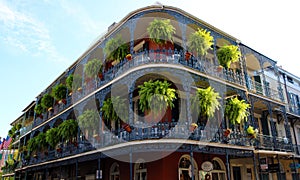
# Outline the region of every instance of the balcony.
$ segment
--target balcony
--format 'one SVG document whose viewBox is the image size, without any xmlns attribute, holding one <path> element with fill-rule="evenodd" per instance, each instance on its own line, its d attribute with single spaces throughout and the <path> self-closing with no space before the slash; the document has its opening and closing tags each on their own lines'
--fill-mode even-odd
<svg viewBox="0 0 300 180">
<path fill-rule="evenodd" d="M 271 99 L 278 101 L 283 101 L 280 98 L 280 92 L 278 90 L 267 87 L 261 83 L 255 81 L 251 79 L 248 79 L 248 90 L 253 93 L 260 95 L 265 96 Z"/>
</svg>

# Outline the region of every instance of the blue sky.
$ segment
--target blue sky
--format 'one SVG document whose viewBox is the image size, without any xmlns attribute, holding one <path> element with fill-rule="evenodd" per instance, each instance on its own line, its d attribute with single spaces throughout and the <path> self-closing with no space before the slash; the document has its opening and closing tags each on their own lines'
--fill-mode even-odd
<svg viewBox="0 0 300 180">
<path fill-rule="evenodd" d="M 109 25 L 120 20 L 129 13 L 138 8 L 154 4 L 155 1 L 143 0 L 115 0 L 107 1 L 91 0 L 87 1 L 47 0 L 34 1 L 24 0 L 0 0 L 0 75 L 1 79 L 0 98 L 0 137 L 5 137 L 10 128 L 9 124 L 21 115 L 21 111 L 41 92 L 84 52 L 93 41 L 106 30 Z M 196 0 L 160 0 L 162 4 L 174 6 L 182 9 L 235 37 L 239 39 L 245 44 L 275 60 L 287 70 L 299 76 L 299 63 L 295 63 L 299 58 L 297 54 L 298 48 L 296 43 L 300 41 L 298 22 L 297 17 L 300 17 L 296 0 L 291 0 L 287 3 L 275 0 L 266 0 L 262 2 L 258 0 L 243 2 L 239 0 L 212 0 L 208 1 Z"/>
</svg>

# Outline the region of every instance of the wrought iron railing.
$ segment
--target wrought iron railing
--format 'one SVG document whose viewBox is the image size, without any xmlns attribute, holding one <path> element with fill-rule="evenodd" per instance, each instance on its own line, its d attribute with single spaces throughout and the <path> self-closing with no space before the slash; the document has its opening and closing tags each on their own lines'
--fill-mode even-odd
<svg viewBox="0 0 300 180">
<path fill-rule="evenodd" d="M 295 150 L 293 146 L 289 140 L 288 138 L 282 137 L 275 137 L 267 135 L 261 135 L 261 134 L 257 136 L 256 141 L 256 147 L 259 149 L 274 150 L 278 151 L 295 152 Z"/>
</svg>

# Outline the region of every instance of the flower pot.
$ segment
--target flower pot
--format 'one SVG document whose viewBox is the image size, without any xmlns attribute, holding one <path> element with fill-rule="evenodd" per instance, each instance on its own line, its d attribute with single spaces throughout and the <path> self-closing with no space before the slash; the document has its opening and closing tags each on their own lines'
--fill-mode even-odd
<svg viewBox="0 0 300 180">
<path fill-rule="evenodd" d="M 190 132 L 192 132 L 199 126 L 195 123 L 192 123 L 189 128 Z"/>
<path fill-rule="evenodd" d="M 189 61 L 192 54 L 190 52 L 186 52 L 185 55 L 185 60 L 188 61 Z"/>
<path fill-rule="evenodd" d="M 41 114 L 40 114 L 37 116 L 41 119 L 43 119 L 43 115 Z"/>
<path fill-rule="evenodd" d="M 48 109 L 49 112 L 53 112 L 53 108 L 51 107 L 49 108 Z"/>
<path fill-rule="evenodd" d="M 131 133 L 132 131 L 131 127 L 129 126 L 131 125 L 125 124 L 123 127 L 125 131 L 128 131 L 126 132 Z"/>
<path fill-rule="evenodd" d="M 100 80 L 103 80 L 103 73 L 98 73 L 98 76 Z"/>
<path fill-rule="evenodd" d="M 62 152 L 62 148 L 57 148 L 56 151 L 60 153 Z"/>
<path fill-rule="evenodd" d="M 93 137 L 98 141 L 100 141 L 100 136 L 98 134 L 94 134 Z"/>
<path fill-rule="evenodd" d="M 126 58 L 128 61 L 132 60 L 132 55 L 130 54 L 128 54 L 127 53 Z"/>
<path fill-rule="evenodd" d="M 57 103 L 62 104 L 66 104 L 66 99 L 62 99 Z"/>
<path fill-rule="evenodd" d="M 230 135 L 231 131 L 230 129 L 226 129 L 224 132 L 224 136 L 227 137 Z"/>
<path fill-rule="evenodd" d="M 222 66 L 218 66 L 217 68 L 217 72 L 222 72 L 223 68 Z"/>
<path fill-rule="evenodd" d="M 81 93 L 82 91 L 82 87 L 80 87 L 76 90 Z"/>
</svg>

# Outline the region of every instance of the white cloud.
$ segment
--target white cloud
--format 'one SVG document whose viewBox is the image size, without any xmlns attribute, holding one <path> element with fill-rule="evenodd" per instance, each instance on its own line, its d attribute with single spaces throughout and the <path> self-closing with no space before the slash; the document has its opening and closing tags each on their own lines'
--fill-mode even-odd
<svg viewBox="0 0 300 180">
<path fill-rule="evenodd" d="M 67 60 L 57 52 L 55 47 L 52 43 L 50 35 L 48 29 L 44 25 L 44 24 L 33 18 L 25 14 L 10 7 L 3 2 L 0 1 L 0 40 L 4 43 L 8 45 L 16 48 L 16 51 L 20 51 L 20 50 L 24 52 L 29 53 L 35 56 L 42 56 L 47 57 L 52 60 L 63 62 Z"/>
</svg>

